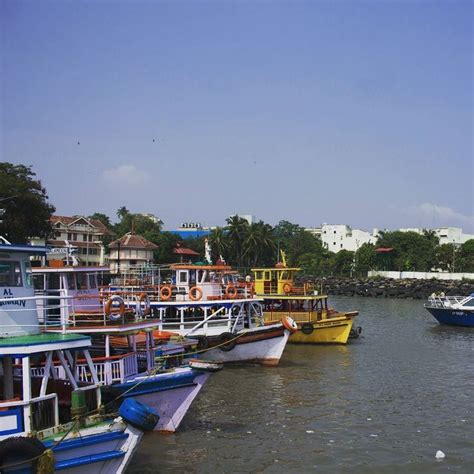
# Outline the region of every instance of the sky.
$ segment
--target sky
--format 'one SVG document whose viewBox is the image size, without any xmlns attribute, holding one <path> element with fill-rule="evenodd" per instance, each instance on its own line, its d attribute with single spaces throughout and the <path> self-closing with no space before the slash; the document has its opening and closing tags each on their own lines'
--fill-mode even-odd
<svg viewBox="0 0 474 474">
<path fill-rule="evenodd" d="M 467 1 L 158 1 L 44 1 L 0 0 L 0 106 L 0 161 L 31 165 L 60 215 L 88 215 L 99 211 L 115 219 L 116 209 L 125 205 L 130 211 L 156 214 L 170 230 L 184 222 L 200 222 L 204 225 L 224 225 L 226 217 L 234 213 L 251 214 L 273 225 L 284 219 L 305 226 L 344 223 L 360 229 L 457 226 L 474 234 L 473 55 L 473 2 Z"/>
</svg>

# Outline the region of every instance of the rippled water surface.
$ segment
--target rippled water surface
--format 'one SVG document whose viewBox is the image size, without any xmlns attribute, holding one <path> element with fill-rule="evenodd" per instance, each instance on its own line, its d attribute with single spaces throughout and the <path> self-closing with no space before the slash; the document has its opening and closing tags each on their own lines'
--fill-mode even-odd
<svg viewBox="0 0 474 474">
<path fill-rule="evenodd" d="M 146 434 L 130 466 L 129 473 L 186 471 L 191 472 L 362 472 L 367 473 L 474 472 L 474 330 L 469 328 L 441 327 L 424 309 L 420 301 L 339 297 L 331 300 L 336 309 L 359 309 L 358 323 L 364 330 L 362 338 L 346 346 L 287 346 L 279 367 L 273 368 L 245 365 L 226 368 L 212 377 L 191 408 L 177 433 L 173 435 Z M 436 450 L 442 450 L 447 456 L 442 462 L 435 459 Z"/>
</svg>

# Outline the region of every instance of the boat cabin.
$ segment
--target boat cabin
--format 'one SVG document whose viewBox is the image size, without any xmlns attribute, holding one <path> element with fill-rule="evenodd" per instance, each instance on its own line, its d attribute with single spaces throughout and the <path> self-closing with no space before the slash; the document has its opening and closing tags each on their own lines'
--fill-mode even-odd
<svg viewBox="0 0 474 474">
<path fill-rule="evenodd" d="M 183 264 L 179 264 L 170 266 L 174 274 L 172 281 L 176 289 L 176 301 L 195 300 L 193 301 L 219 299 L 223 297 L 231 299 L 236 297 L 238 293 L 238 278 L 237 274 L 230 266 L 222 265 L 205 265 Z"/>
<path fill-rule="evenodd" d="M 293 288 L 296 273 L 301 270 L 299 268 L 293 267 L 287 267 L 283 265 L 272 268 L 259 268 L 251 269 L 254 275 L 255 291 L 257 295 L 272 295 L 279 294 L 281 295 L 290 293 Z"/>
<path fill-rule="evenodd" d="M 76 391 L 85 392 L 84 397 L 87 401 L 86 411 L 98 408 L 100 404 L 100 394 L 97 377 L 88 350 L 91 342 L 89 337 L 77 334 L 71 335 L 61 333 L 55 334 L 41 332 L 39 322 L 29 260 L 32 255 L 44 255 L 48 249 L 44 247 L 5 245 L 1 244 L 0 250 L 0 440 L 15 434 L 21 435 L 54 430 L 60 422 L 70 421 L 72 413 L 59 407 L 70 407 L 72 392 Z M 85 360 L 92 379 L 90 383 L 79 383 L 75 375 L 75 363 L 80 353 Z M 55 364 L 63 369 L 65 376 L 63 380 L 59 380 Z"/>
</svg>

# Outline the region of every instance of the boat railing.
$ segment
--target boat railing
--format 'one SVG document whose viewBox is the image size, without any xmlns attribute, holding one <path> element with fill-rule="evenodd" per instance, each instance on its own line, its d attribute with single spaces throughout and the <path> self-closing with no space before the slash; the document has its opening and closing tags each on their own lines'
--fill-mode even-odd
<svg viewBox="0 0 474 474">
<path fill-rule="evenodd" d="M 444 295 L 432 294 L 428 299 L 428 306 L 438 308 L 458 308 L 462 306 L 466 301 L 467 297 L 463 296 L 448 296 Z"/>
<path fill-rule="evenodd" d="M 16 420 L 17 426 L 15 427 L 19 432 L 24 431 L 28 432 L 35 431 L 39 431 L 59 425 L 59 414 L 58 395 L 55 393 L 36 397 L 29 400 L 13 400 L 0 402 L 0 417 L 16 416 Z M 18 417 L 22 417 L 22 422 L 19 422 Z"/>
</svg>

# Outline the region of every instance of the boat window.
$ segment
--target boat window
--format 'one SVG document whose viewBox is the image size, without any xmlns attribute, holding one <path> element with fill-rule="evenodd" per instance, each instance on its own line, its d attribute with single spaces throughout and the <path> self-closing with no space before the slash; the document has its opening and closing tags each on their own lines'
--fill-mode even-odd
<svg viewBox="0 0 474 474">
<path fill-rule="evenodd" d="M 0 260 L 0 287 L 22 287 L 22 282 L 21 269 L 20 262 L 16 261 L 10 261 Z"/>
<path fill-rule="evenodd" d="M 27 288 L 31 288 L 33 287 L 32 274 L 31 265 L 30 261 L 24 261 L 25 284 L 25 285 Z"/>
<path fill-rule="evenodd" d="M 77 286 L 77 290 L 83 290 L 87 289 L 87 274 L 85 273 L 78 273 L 76 278 Z"/>
<path fill-rule="evenodd" d="M 179 272 L 179 283 L 187 283 L 187 272 L 183 271 L 181 272 Z"/>
<path fill-rule="evenodd" d="M 259 271 L 255 272 L 255 279 L 257 280 L 261 280 L 262 278 L 263 273 L 262 271 Z"/>
<path fill-rule="evenodd" d="M 287 271 L 282 271 L 280 275 L 280 280 L 286 280 L 290 279 L 289 272 Z"/>
<path fill-rule="evenodd" d="M 463 306 L 466 306 L 470 307 L 474 306 L 474 298 L 471 298 L 469 299 L 463 303 Z"/>
<path fill-rule="evenodd" d="M 96 274 L 92 273 L 93 274 L 88 274 L 89 283 L 89 287 L 90 289 L 94 289 L 97 288 L 97 279 Z"/>
<path fill-rule="evenodd" d="M 264 274 L 264 279 L 266 280 L 270 280 L 270 273 L 269 271 L 265 271 Z"/>
<path fill-rule="evenodd" d="M 75 277 L 76 276 L 72 273 L 68 273 L 66 277 L 67 283 L 67 289 L 70 290 L 76 290 Z"/>
<path fill-rule="evenodd" d="M 45 277 L 44 275 L 36 274 L 32 276 L 34 277 L 33 278 L 34 288 L 37 290 L 44 290 L 45 288 Z"/>
</svg>

